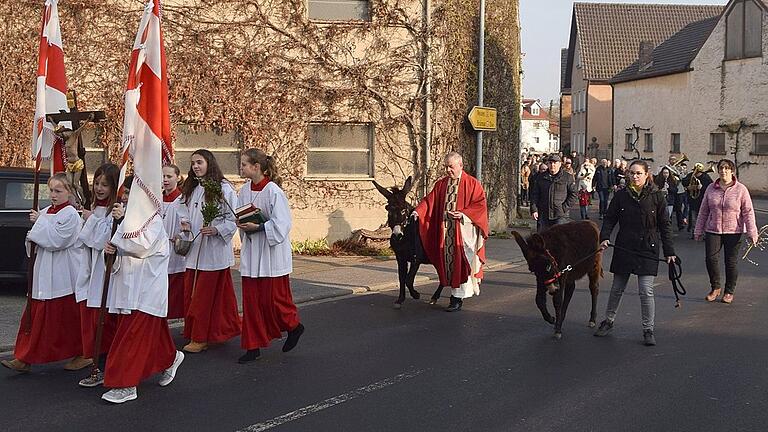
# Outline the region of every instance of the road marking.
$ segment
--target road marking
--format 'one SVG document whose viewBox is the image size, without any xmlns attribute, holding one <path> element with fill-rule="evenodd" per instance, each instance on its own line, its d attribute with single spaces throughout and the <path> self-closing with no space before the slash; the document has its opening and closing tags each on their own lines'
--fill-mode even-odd
<svg viewBox="0 0 768 432">
<path fill-rule="evenodd" d="M 236 432 L 261 432 L 301 418 L 366 395 L 373 392 L 415 377 L 426 371 L 424 370 L 418 370 L 416 371 L 403 373 L 386 379 L 324 400 L 318 403 L 313 404 L 274 418 L 264 422 L 252 425 Z"/>
<path fill-rule="evenodd" d="M 764 213 L 768 214 L 768 209 L 754 208 L 754 211 L 758 213 Z"/>
</svg>

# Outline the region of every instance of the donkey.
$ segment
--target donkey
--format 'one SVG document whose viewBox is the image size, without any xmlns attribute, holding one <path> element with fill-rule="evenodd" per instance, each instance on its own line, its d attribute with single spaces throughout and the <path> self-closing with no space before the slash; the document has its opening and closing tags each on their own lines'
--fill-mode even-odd
<svg viewBox="0 0 768 432">
<path fill-rule="evenodd" d="M 408 203 L 407 196 L 412 187 L 412 177 L 408 176 L 402 188 L 394 187 L 390 190 L 379 185 L 376 181 L 372 181 L 377 190 L 387 199 L 386 209 L 388 213 L 387 224 L 392 230 L 392 234 L 390 238 L 390 245 L 395 254 L 398 266 L 399 286 L 400 290 L 398 298 L 393 305 L 398 310 L 405 301 L 405 288 L 407 287 L 412 298 L 419 299 L 421 294 L 414 289 L 414 280 L 419 268 L 422 263 L 429 264 L 420 239 L 418 222 L 411 217 L 414 207 Z M 435 304 L 443 287 L 439 287 L 432 299 L 430 303 Z"/>
<path fill-rule="evenodd" d="M 591 308 L 589 327 L 595 327 L 599 280 L 602 276 L 601 255 L 599 244 L 599 233 L 596 225 L 590 221 L 579 221 L 554 226 L 540 233 L 532 233 L 526 241 L 516 230 L 512 232 L 525 257 L 530 271 L 536 275 L 537 289 L 535 301 L 545 321 L 554 325 L 554 337 L 558 339 L 562 338 L 562 328 L 568 306 L 575 289 L 575 281 L 586 275 L 589 277 L 589 287 L 591 295 Z M 546 297 L 546 293 L 551 294 L 556 316 L 553 318 L 548 311 Z"/>
</svg>

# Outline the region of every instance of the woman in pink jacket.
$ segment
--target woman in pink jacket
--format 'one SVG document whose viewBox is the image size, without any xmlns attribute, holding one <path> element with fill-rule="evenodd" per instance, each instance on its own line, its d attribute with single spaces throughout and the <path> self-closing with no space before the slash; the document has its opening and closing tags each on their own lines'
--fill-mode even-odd
<svg viewBox="0 0 768 432">
<path fill-rule="evenodd" d="M 708 302 L 716 301 L 721 292 L 721 282 L 719 260 L 720 249 L 724 250 L 725 264 L 725 293 L 721 301 L 728 304 L 732 302 L 738 276 L 737 261 L 742 236 L 745 232 L 754 245 L 758 240 L 758 235 L 752 202 L 748 189 L 734 177 L 735 164 L 730 160 L 722 158 L 717 165 L 719 179 L 707 187 L 703 197 L 695 229 L 694 236 L 697 241 L 704 235 L 705 242 L 706 264 L 712 291 L 705 297 Z"/>
</svg>

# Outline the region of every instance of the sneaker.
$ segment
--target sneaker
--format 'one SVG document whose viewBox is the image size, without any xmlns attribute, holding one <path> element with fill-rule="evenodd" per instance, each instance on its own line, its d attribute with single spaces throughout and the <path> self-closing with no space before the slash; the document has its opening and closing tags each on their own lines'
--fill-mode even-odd
<svg viewBox="0 0 768 432">
<path fill-rule="evenodd" d="M 254 349 L 252 350 L 248 350 L 245 354 L 238 358 L 238 363 L 242 364 L 246 364 L 252 362 L 261 358 L 260 351 L 260 349 Z"/>
<path fill-rule="evenodd" d="M 115 404 L 120 404 L 129 401 L 137 399 L 137 394 L 136 387 L 128 387 L 126 388 L 118 388 L 112 389 L 102 395 L 102 399 Z"/>
<path fill-rule="evenodd" d="M 305 329 L 305 327 L 300 322 L 297 327 L 292 330 L 288 332 L 288 335 L 284 344 L 282 348 L 282 352 L 288 352 L 292 350 L 297 344 L 299 340 Z"/>
<path fill-rule="evenodd" d="M 176 351 L 175 359 L 170 367 L 163 372 L 159 381 L 159 386 L 166 386 L 170 384 L 174 380 L 176 372 L 179 366 L 184 360 L 185 356 L 182 351 Z"/>
<path fill-rule="evenodd" d="M 656 345 L 656 341 L 655 339 L 653 330 L 648 329 L 643 331 L 644 345 L 649 346 L 654 346 Z"/>
<path fill-rule="evenodd" d="M 199 353 L 204 351 L 208 349 L 208 345 L 207 342 L 201 342 L 191 341 L 191 342 L 183 347 L 183 351 L 190 353 Z"/>
<path fill-rule="evenodd" d="M 104 372 L 99 372 L 93 376 L 93 374 L 79 381 L 78 386 L 85 387 L 89 388 L 98 386 L 104 383 Z"/>
<path fill-rule="evenodd" d="M 613 321 L 603 320 L 594 334 L 594 336 L 598 337 L 602 337 L 608 335 L 613 329 L 614 325 Z"/>
<path fill-rule="evenodd" d="M 734 298 L 733 294 L 727 293 L 723 296 L 723 297 L 721 301 L 726 304 L 730 304 L 733 302 L 733 298 Z"/>
</svg>

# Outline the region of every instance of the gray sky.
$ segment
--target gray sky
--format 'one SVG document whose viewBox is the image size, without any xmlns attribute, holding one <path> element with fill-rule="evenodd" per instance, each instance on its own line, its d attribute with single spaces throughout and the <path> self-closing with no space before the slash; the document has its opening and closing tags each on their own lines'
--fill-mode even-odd
<svg viewBox="0 0 768 432">
<path fill-rule="evenodd" d="M 560 49 L 567 47 L 570 30 L 573 0 L 520 0 L 520 8 L 522 32 L 521 37 L 522 49 L 525 54 L 523 61 L 524 78 L 523 83 L 523 97 L 539 99 L 547 105 L 550 99 L 559 100 Z M 728 0 L 590 0 L 596 3 L 656 3 L 679 4 L 726 4 Z"/>
</svg>

